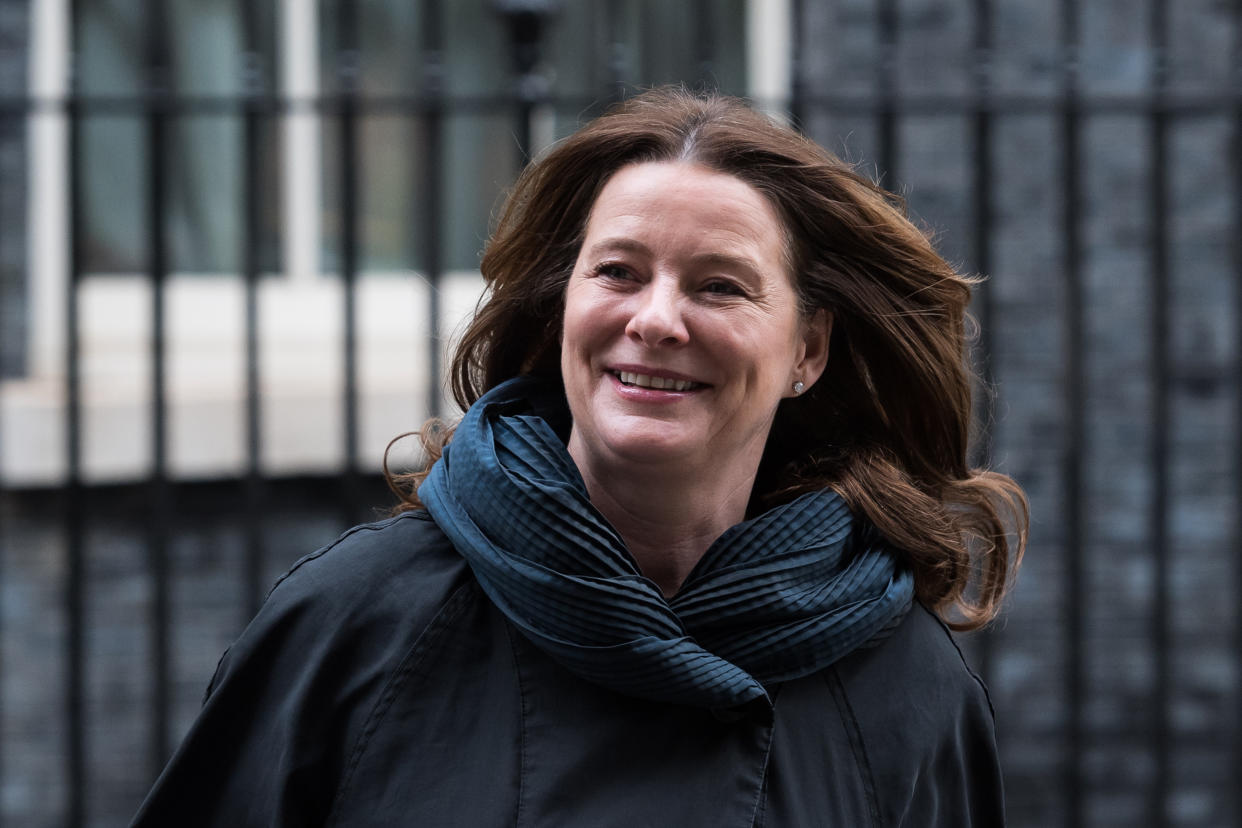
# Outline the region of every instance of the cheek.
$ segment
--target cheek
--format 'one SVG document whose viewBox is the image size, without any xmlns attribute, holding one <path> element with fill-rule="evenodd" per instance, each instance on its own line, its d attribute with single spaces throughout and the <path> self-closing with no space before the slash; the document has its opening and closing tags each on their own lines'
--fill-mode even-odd
<svg viewBox="0 0 1242 828">
<path fill-rule="evenodd" d="M 575 297 L 569 293 L 564 312 L 561 331 L 561 370 L 568 394 L 584 391 L 583 386 L 589 379 L 591 357 L 598 351 L 597 320 L 581 296 Z"/>
<path fill-rule="evenodd" d="M 565 359 L 572 359 L 576 360 L 582 358 L 583 352 L 589 345 L 590 327 L 583 318 L 567 309 L 562 328 L 562 353 Z"/>
<path fill-rule="evenodd" d="M 562 345 L 566 349 L 573 349 L 581 339 L 582 330 L 581 319 L 581 302 L 577 291 L 571 281 L 565 293 L 560 336 Z"/>
<path fill-rule="evenodd" d="M 739 359 L 745 360 L 750 377 L 752 389 L 764 399 L 773 398 L 778 402 L 793 381 L 793 371 L 796 365 L 797 351 L 796 343 L 781 335 L 775 335 L 762 342 L 751 342 L 749 348 L 739 353 Z"/>
<path fill-rule="evenodd" d="M 609 294 L 590 283 L 581 283 L 567 290 L 561 332 L 563 349 L 579 351 L 597 349 L 603 346 L 622 324 L 617 296 Z"/>
</svg>

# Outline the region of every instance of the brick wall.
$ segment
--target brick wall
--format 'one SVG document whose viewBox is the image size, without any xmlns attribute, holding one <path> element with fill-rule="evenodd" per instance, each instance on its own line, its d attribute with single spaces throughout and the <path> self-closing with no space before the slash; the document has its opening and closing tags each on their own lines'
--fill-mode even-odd
<svg viewBox="0 0 1242 828">
<path fill-rule="evenodd" d="M 1239 817 L 1232 796 L 1239 688 L 1236 535 L 1238 415 L 1236 260 L 1230 257 L 1239 212 L 1232 114 L 1220 104 L 1168 116 L 1166 166 L 1155 168 L 1152 120 L 1142 105 L 1118 105 L 1116 97 L 1147 94 L 1153 54 L 1147 31 L 1149 3 L 1091 0 L 1081 3 L 1079 76 L 1086 106 L 1077 141 L 1082 245 L 1080 268 L 1086 348 L 1076 356 L 1065 352 L 1066 303 L 1062 118 L 1054 103 L 1059 87 L 1059 5 L 1035 0 L 1012 0 L 994 5 L 989 79 L 995 95 L 1024 95 L 1027 108 L 994 116 L 988 148 L 994 163 L 989 237 L 983 243 L 990 265 L 992 360 L 997 396 L 993 462 L 1027 487 L 1033 510 L 1031 546 L 1006 619 L 984 644 L 1008 773 L 1012 825 L 1065 825 L 1069 691 L 1065 465 L 1068 429 L 1065 385 L 1069 360 L 1080 359 L 1086 377 L 1082 555 L 1085 754 L 1081 758 L 1084 817 L 1092 827 L 1153 824 L 1151 791 L 1157 786 L 1156 726 L 1167 715 L 1171 730 L 1168 815 L 1173 825 L 1219 826 Z M 942 250 L 968 270 L 977 270 L 972 177 L 976 152 L 969 115 L 947 106 L 896 118 L 893 168 L 882 172 L 908 197 L 912 210 L 942 236 Z M 1154 406 L 1152 177 L 1162 175 L 1168 189 L 1169 357 L 1171 368 L 1168 494 L 1170 694 L 1167 710 L 1157 708 L 1155 637 L 1157 561 L 1152 539 Z M 941 0 L 898 2 L 892 81 L 899 95 L 960 95 L 974 88 L 971 4 Z M 883 37 L 876 4 L 862 0 L 810 5 L 804 40 L 808 89 L 813 93 L 879 95 Z M 1236 13 L 1224 2 L 1169 3 L 1167 68 L 1169 92 L 1188 99 L 1228 93 Z M 810 109 L 807 121 L 819 141 L 871 165 L 883 150 L 876 117 Z"/>
</svg>

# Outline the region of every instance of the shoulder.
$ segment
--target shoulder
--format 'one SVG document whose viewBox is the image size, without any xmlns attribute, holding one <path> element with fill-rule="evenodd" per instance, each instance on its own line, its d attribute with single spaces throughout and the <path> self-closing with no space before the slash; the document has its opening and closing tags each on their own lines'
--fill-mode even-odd
<svg viewBox="0 0 1242 828">
<path fill-rule="evenodd" d="M 949 630 L 933 613 L 917 603 L 891 636 L 876 646 L 853 653 L 833 668 L 840 702 L 853 722 L 881 809 L 893 809 L 884 824 L 968 825 L 1003 825 L 1003 798 L 996 749 L 993 710 L 985 685 L 968 664 Z"/>
<path fill-rule="evenodd" d="M 236 659 L 251 650 L 269 650 L 280 642 L 281 649 L 299 649 L 305 656 L 335 650 L 387 660 L 399 655 L 392 647 L 407 639 L 416 638 L 461 587 L 471 582 L 465 562 L 426 512 L 408 512 L 388 520 L 353 527 L 331 543 L 301 558 L 277 581 L 246 631 L 222 658 L 208 694 Z"/>
<path fill-rule="evenodd" d="M 463 559 L 457 555 L 448 539 L 425 511 L 412 511 L 381 521 L 352 527 L 331 543 L 303 557 L 279 578 L 269 593 L 267 602 L 282 602 L 310 595 L 333 604 L 363 597 L 369 605 L 374 598 L 401 593 L 401 588 L 414 584 L 426 589 L 442 582 L 452 582 L 458 579 L 465 566 Z"/>
<path fill-rule="evenodd" d="M 355 754 L 365 744 L 370 725 L 410 653 L 419 651 L 440 617 L 449 625 L 458 608 L 477 602 L 479 591 L 452 546 L 427 515 L 413 513 L 349 530 L 332 543 L 298 561 L 274 586 L 255 618 L 220 659 L 199 716 L 135 820 L 135 825 L 184 824 L 186 812 L 196 813 L 194 824 L 229 825 L 255 824 L 290 825 L 321 824 Z"/>
<path fill-rule="evenodd" d="M 978 707 L 992 715 L 991 703 L 984 683 L 967 663 L 952 634 L 939 618 L 917 602 L 890 636 L 875 646 L 858 650 L 837 664 L 837 673 L 850 695 L 872 700 L 886 707 L 898 705 L 927 720 L 926 725 L 933 727 L 953 717 L 962 706 Z"/>
</svg>

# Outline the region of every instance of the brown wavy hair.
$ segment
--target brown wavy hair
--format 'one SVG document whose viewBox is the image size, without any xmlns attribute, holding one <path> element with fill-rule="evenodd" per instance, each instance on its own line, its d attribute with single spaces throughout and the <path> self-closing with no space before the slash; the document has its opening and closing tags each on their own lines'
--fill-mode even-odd
<svg viewBox="0 0 1242 828">
<path fill-rule="evenodd" d="M 936 253 L 928 237 L 907 218 L 904 203 L 810 140 L 756 112 L 738 99 L 665 87 L 630 98 L 559 143 L 523 171 L 504 204 L 480 265 L 488 289 L 458 346 L 450 368 L 453 397 L 464 409 L 497 384 L 522 373 L 559 377 L 563 298 L 595 199 L 610 176 L 623 167 L 643 162 L 686 161 L 740 178 L 765 195 L 777 209 L 788 232 L 788 251 L 803 312 L 828 309 L 833 318 L 827 367 L 820 379 L 805 394 L 780 402 L 750 500 L 752 514 L 810 490 L 832 488 L 908 557 L 915 573 L 917 598 L 957 629 L 980 628 L 996 615 L 1025 547 L 1028 517 L 1025 494 L 1009 476 L 968 465 L 973 378 L 967 362 L 966 310 L 974 280 L 959 273 Z M 419 434 L 429 462 L 423 471 L 388 478 L 403 510 L 420 507 L 417 488 L 452 436 L 452 426 L 432 421 Z"/>
</svg>

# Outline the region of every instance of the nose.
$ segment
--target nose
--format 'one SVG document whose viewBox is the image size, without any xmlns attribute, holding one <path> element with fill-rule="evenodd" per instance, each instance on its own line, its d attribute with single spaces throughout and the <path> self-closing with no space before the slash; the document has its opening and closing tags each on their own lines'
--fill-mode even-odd
<svg viewBox="0 0 1242 828">
<path fill-rule="evenodd" d="M 675 279 L 658 277 L 649 282 L 632 298 L 635 304 L 626 328 L 626 335 L 650 346 L 672 346 L 684 344 L 688 341 L 688 333 L 682 311 L 680 292 Z"/>
</svg>

